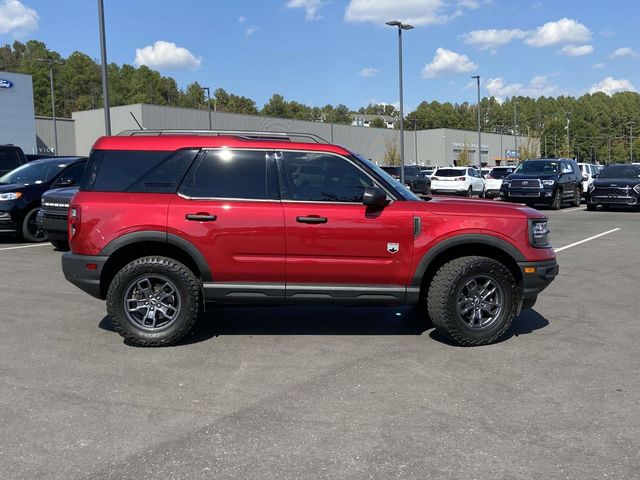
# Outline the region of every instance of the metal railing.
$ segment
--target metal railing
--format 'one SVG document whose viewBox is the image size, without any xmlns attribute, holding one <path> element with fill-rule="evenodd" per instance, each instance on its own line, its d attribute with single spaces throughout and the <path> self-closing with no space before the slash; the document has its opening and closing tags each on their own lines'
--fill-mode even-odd
<svg viewBox="0 0 640 480">
<path fill-rule="evenodd" d="M 295 139 L 301 139 L 309 143 L 328 144 L 329 142 L 323 138 L 317 135 L 309 133 L 279 132 L 257 131 L 229 130 L 201 130 L 179 129 L 145 129 L 143 130 L 125 130 L 119 133 L 118 136 L 153 136 L 176 135 L 218 136 L 233 136 L 248 139 L 256 139 L 280 141 L 295 141 Z"/>
</svg>

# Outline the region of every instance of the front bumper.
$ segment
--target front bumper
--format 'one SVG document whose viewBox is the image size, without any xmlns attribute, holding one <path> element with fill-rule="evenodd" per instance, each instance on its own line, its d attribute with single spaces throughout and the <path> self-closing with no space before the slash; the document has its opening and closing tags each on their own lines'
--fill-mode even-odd
<svg viewBox="0 0 640 480">
<path fill-rule="evenodd" d="M 70 282 L 85 292 L 98 299 L 104 299 L 101 293 L 100 284 L 101 274 L 105 264 L 108 260 L 108 256 L 92 256 L 78 255 L 71 252 L 67 252 L 62 255 L 62 268 L 65 278 Z"/>
<path fill-rule="evenodd" d="M 67 221 L 67 212 L 62 213 L 46 211 L 42 208 L 38 214 L 38 225 L 45 230 L 49 238 L 55 240 L 68 240 Z"/>
<path fill-rule="evenodd" d="M 553 204 L 553 194 L 554 192 L 552 188 L 546 188 L 540 189 L 536 188 L 532 189 L 521 189 L 502 188 L 500 191 L 500 196 L 502 200 L 510 202 L 520 203 Z"/>
<path fill-rule="evenodd" d="M 0 233 L 17 233 L 19 229 L 17 224 L 9 212 L 4 211 L 0 211 Z"/>
<path fill-rule="evenodd" d="M 535 300 L 539 293 L 543 291 L 555 278 L 558 274 L 559 270 L 559 266 L 556 259 L 552 260 L 540 262 L 518 262 L 522 274 L 523 300 Z"/>
<path fill-rule="evenodd" d="M 588 201 L 593 204 L 600 205 L 608 205 L 631 206 L 635 206 L 640 205 L 640 196 L 630 195 L 631 194 L 624 195 L 620 195 L 600 194 L 596 191 L 590 193 L 588 197 Z"/>
</svg>

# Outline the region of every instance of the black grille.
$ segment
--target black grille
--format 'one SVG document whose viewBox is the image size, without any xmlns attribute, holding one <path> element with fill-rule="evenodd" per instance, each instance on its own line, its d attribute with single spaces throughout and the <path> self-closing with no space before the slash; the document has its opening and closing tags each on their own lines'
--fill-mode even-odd
<svg viewBox="0 0 640 480">
<path fill-rule="evenodd" d="M 537 189 L 541 188 L 541 184 L 540 180 L 536 179 L 516 179 L 512 180 L 510 184 L 512 188 L 533 188 Z"/>
</svg>

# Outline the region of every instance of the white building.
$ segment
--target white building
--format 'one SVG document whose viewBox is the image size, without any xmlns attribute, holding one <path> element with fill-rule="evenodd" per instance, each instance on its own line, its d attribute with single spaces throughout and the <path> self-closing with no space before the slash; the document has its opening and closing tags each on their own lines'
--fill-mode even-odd
<svg viewBox="0 0 640 480">
<path fill-rule="evenodd" d="M 351 124 L 352 126 L 363 127 L 370 127 L 373 120 L 380 118 L 385 122 L 386 128 L 391 129 L 395 128 L 395 124 L 398 120 L 397 117 L 386 115 L 377 115 L 359 114 L 359 113 L 355 115 Z"/>
</svg>

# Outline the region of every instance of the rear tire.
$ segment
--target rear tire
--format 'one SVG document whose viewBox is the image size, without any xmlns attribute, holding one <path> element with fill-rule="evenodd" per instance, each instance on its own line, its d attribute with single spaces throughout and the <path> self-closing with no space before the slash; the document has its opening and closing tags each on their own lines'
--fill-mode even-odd
<svg viewBox="0 0 640 480">
<path fill-rule="evenodd" d="M 124 266 L 115 276 L 109 287 L 107 295 L 107 311 L 115 330 L 129 343 L 136 346 L 153 347 L 173 345 L 186 335 L 192 328 L 200 312 L 201 300 L 201 291 L 199 282 L 191 271 L 183 264 L 173 259 L 157 256 L 150 256 L 137 259 Z"/>
<path fill-rule="evenodd" d="M 471 188 L 470 186 L 466 194 L 467 199 L 468 198 L 471 198 L 473 194 L 472 186 Z"/>
<path fill-rule="evenodd" d="M 579 207 L 581 203 L 581 191 L 577 186 L 574 192 L 574 197 L 572 201 L 572 206 L 575 207 Z"/>
<path fill-rule="evenodd" d="M 588 201 L 586 207 L 588 211 L 595 211 L 597 209 L 597 205 L 592 203 Z"/>
<path fill-rule="evenodd" d="M 553 199 L 551 205 L 551 209 L 554 210 L 560 210 L 562 205 L 562 192 L 559 188 L 554 192 Z"/>
<path fill-rule="evenodd" d="M 431 282 L 427 299 L 428 310 L 431 321 L 438 332 L 461 345 L 474 346 L 490 344 L 502 337 L 510 326 L 517 313 L 521 294 L 513 276 L 503 264 L 491 258 L 476 256 L 468 256 L 454 259 L 443 265 L 437 272 Z"/>
<path fill-rule="evenodd" d="M 34 243 L 43 242 L 47 240 L 47 236 L 46 232 L 38 227 L 36 220 L 37 215 L 40 208 L 38 207 L 29 211 L 25 216 L 22 224 L 21 231 L 21 236 L 25 241 Z"/>
</svg>

